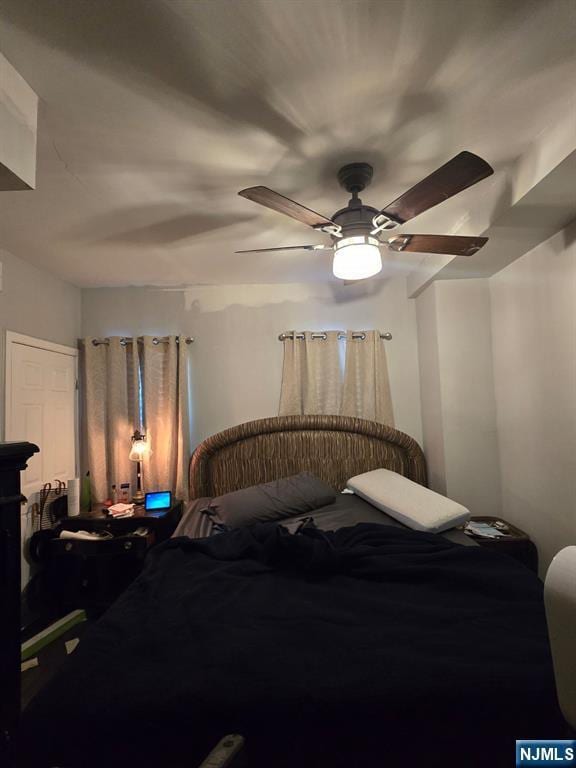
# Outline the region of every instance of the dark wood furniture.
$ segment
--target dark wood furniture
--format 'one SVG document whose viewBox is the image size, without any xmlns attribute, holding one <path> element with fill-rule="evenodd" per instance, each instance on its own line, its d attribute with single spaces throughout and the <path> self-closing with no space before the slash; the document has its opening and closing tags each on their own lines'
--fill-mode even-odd
<svg viewBox="0 0 576 768">
<path fill-rule="evenodd" d="M 80 608 L 85 609 L 90 617 L 97 617 L 106 610 L 140 573 L 146 553 L 151 546 L 170 537 L 174 531 L 182 515 L 182 501 L 176 500 L 168 510 L 150 515 L 142 508 L 137 508 L 133 517 L 114 519 L 99 507 L 90 513 L 62 520 L 58 530 L 106 531 L 114 537 L 98 542 L 53 538 L 49 543 L 42 579 L 43 589 L 49 594 L 57 596 L 60 612 Z M 136 535 L 135 530 L 146 528 L 147 533 L 143 536 Z"/>
<path fill-rule="evenodd" d="M 491 524 L 497 522 L 505 526 L 498 529 L 506 535 L 496 538 L 477 536 L 471 536 L 479 545 L 504 553 L 520 561 L 534 572 L 538 573 L 538 553 L 535 544 L 525 532 L 501 518 L 490 516 L 476 516 L 471 518 L 472 521 Z"/>
<path fill-rule="evenodd" d="M 183 501 L 174 498 L 170 509 L 147 512 L 143 506 L 134 506 L 134 517 L 120 518 L 114 518 L 106 512 L 106 508 L 101 505 L 95 505 L 91 511 L 75 517 L 66 518 L 64 525 L 68 530 L 105 530 L 116 536 L 125 535 L 143 526 L 147 528 L 153 537 L 152 543 L 163 541 L 171 536 L 179 522 L 182 515 Z"/>
<path fill-rule="evenodd" d="M 20 472 L 26 468 L 28 459 L 39 450 L 37 446 L 26 442 L 16 443 L 0 443 L 0 567 L 1 571 L 0 592 L 0 765 L 10 768 L 16 764 L 15 743 L 20 711 L 20 637 L 21 537 L 21 504 L 26 499 L 21 495 Z"/>
</svg>

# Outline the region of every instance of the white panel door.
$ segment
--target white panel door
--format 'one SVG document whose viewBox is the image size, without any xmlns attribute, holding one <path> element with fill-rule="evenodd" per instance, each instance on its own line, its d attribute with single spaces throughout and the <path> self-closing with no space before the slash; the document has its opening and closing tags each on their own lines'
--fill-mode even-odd
<svg viewBox="0 0 576 768">
<path fill-rule="evenodd" d="M 43 483 L 60 479 L 65 481 L 75 476 L 76 452 L 75 425 L 75 389 L 76 359 L 67 355 L 14 343 L 12 352 L 11 391 L 11 404 L 10 413 L 7 417 L 7 440 L 36 442 L 41 452 L 32 457 L 22 477 L 22 492 L 27 496 L 38 490 Z"/>
<path fill-rule="evenodd" d="M 28 467 L 22 474 L 22 493 L 29 499 L 29 505 L 38 498 L 38 492 L 46 481 L 53 483 L 58 479 L 65 482 L 76 476 L 76 361 L 75 350 L 59 352 L 56 345 L 51 349 L 44 349 L 7 338 L 7 362 L 6 441 L 28 441 L 37 445 L 41 450 L 28 461 Z M 32 532 L 32 522 L 28 511 L 23 508 L 22 527 L 22 537 L 23 545 Z M 22 560 L 23 584 L 27 581 L 29 571 L 28 564 Z"/>
</svg>

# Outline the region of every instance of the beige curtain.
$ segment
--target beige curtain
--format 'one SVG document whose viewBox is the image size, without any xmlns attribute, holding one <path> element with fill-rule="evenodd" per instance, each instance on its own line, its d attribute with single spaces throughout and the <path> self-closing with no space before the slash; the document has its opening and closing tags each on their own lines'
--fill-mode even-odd
<svg viewBox="0 0 576 768">
<path fill-rule="evenodd" d="M 107 343 L 93 344 L 94 338 L 83 339 L 83 410 L 87 468 L 90 472 L 93 498 L 98 502 L 109 498 L 112 484 L 131 483 L 132 493 L 136 487 L 136 463 L 129 460 L 132 433 L 137 428 L 144 432 L 152 452 L 143 461 L 143 490 L 172 490 L 176 498 L 188 499 L 187 467 L 189 456 L 188 369 L 185 338 L 179 344 L 176 336 L 169 337 L 167 342 L 155 343 L 153 336 L 144 336 L 134 343 L 122 343 L 122 337 L 110 337 Z"/>
<path fill-rule="evenodd" d="M 304 331 L 304 338 L 298 339 L 295 331 L 293 337 L 284 339 L 284 358 L 279 411 L 279 415 L 325 414 L 330 415 L 337 415 L 340 410 L 342 385 L 339 357 L 338 331 L 326 331 L 321 338 L 314 338 L 320 334 Z"/>
<path fill-rule="evenodd" d="M 108 344 L 94 344 L 92 337 L 84 339 L 83 352 L 84 423 L 87 467 L 91 475 L 92 494 L 95 501 L 103 501 L 110 497 L 112 483 L 119 487 L 122 482 L 135 483 L 135 464 L 128 459 L 131 443 L 131 436 L 138 421 L 138 384 L 134 377 L 133 358 L 138 352 L 129 345 L 121 345 L 121 337 L 110 337 Z"/>
<path fill-rule="evenodd" d="M 362 331 L 364 338 L 354 338 L 351 330 L 346 333 L 346 351 L 341 414 L 375 421 L 394 426 L 394 421 L 384 341 L 380 337 L 379 331 Z"/>
<path fill-rule="evenodd" d="M 319 414 L 346 415 L 380 422 L 393 426 L 394 422 L 384 342 L 379 331 L 346 331 L 344 342 L 337 339 L 342 332 L 337 331 L 323 332 L 324 338 L 319 338 L 320 332 L 289 332 L 284 341 L 284 356 L 279 415 Z M 345 359 L 343 370 L 340 358 L 341 346 L 345 342 Z"/>
<path fill-rule="evenodd" d="M 177 498 L 188 499 L 187 467 L 189 456 L 189 442 L 188 377 L 187 373 L 188 363 L 185 337 L 170 336 L 165 343 L 154 343 L 154 336 L 144 336 L 142 342 L 142 385 L 144 412 L 144 430 L 152 452 L 144 460 L 143 482 L 146 488 L 156 490 L 172 490 Z"/>
</svg>

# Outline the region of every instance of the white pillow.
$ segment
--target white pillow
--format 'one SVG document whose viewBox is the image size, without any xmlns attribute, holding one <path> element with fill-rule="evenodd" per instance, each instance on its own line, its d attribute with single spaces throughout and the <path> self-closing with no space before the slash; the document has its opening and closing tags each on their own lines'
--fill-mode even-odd
<svg viewBox="0 0 576 768">
<path fill-rule="evenodd" d="M 395 472 L 385 469 L 378 469 L 354 477 L 348 480 L 347 485 L 354 493 L 405 525 L 416 530 L 438 533 L 462 524 L 470 518 L 470 511 L 456 502 L 424 487 Z"/>
</svg>

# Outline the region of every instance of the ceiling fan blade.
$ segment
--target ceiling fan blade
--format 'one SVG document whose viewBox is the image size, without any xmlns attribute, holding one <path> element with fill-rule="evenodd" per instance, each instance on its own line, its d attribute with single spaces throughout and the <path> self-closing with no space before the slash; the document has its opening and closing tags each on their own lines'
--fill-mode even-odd
<svg viewBox="0 0 576 768">
<path fill-rule="evenodd" d="M 332 246 L 319 244 L 321 245 L 303 245 L 268 248 L 244 250 L 235 251 L 235 253 L 255 253 L 279 251 L 296 250 L 305 250 L 309 251 L 318 250 L 333 250 Z"/>
<path fill-rule="evenodd" d="M 241 190 L 238 194 L 247 199 L 251 200 L 299 221 L 311 227 L 319 227 L 327 225 L 333 225 L 332 221 L 326 217 L 264 186 L 257 186 Z"/>
<path fill-rule="evenodd" d="M 381 210 L 383 214 L 398 222 L 403 223 L 453 196 L 489 176 L 494 172 L 491 166 L 479 156 L 465 150 L 454 157 Z"/>
<path fill-rule="evenodd" d="M 471 256 L 479 250 L 489 239 L 485 237 L 453 236 L 449 235 L 403 234 L 392 237 L 388 241 L 389 248 L 397 252 L 407 252 L 430 253 L 463 256 Z"/>
</svg>

